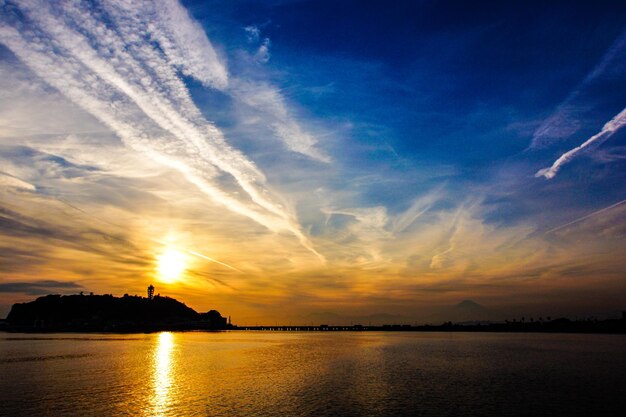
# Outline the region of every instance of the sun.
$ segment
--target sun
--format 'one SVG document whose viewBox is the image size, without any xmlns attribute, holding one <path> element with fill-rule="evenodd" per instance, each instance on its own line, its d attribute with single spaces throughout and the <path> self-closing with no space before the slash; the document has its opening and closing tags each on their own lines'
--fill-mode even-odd
<svg viewBox="0 0 626 417">
<path fill-rule="evenodd" d="M 183 252 L 172 248 L 166 250 L 157 257 L 157 267 L 158 277 L 161 282 L 168 283 L 173 283 L 180 280 L 187 267 L 187 258 Z"/>
</svg>

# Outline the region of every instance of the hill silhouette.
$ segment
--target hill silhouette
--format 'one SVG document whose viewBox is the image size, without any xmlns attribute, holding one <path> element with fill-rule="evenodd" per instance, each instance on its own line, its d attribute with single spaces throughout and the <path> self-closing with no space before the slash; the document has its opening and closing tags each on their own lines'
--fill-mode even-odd
<svg viewBox="0 0 626 417">
<path fill-rule="evenodd" d="M 199 313 L 179 301 L 169 297 L 156 296 L 151 298 L 133 296 L 115 297 L 111 295 L 47 295 L 27 303 L 18 303 L 13 306 L 6 320 L 11 329 L 26 331 L 33 330 L 42 331 L 154 331 L 172 329 L 220 329 L 228 327 L 225 319 L 215 310 L 205 313 Z"/>
</svg>

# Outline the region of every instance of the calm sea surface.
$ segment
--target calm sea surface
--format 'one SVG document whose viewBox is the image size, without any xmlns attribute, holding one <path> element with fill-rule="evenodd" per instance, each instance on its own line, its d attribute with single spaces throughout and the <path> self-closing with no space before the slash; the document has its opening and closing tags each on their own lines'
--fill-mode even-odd
<svg viewBox="0 0 626 417">
<path fill-rule="evenodd" d="M 433 333 L 282 333 L 267 332 L 166 333 L 131 335 L 67 334 L 28 335 L 0 333 L 0 414 L 33 416 L 58 415 L 113 416 L 123 415 L 238 416 L 378 416 L 413 415 L 436 416 L 609 416 L 626 415 L 626 336 L 620 335 Z"/>
</svg>

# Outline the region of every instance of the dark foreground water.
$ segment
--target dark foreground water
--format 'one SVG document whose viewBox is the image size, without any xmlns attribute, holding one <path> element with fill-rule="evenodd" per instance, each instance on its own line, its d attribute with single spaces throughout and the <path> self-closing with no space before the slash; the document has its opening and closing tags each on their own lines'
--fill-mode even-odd
<svg viewBox="0 0 626 417">
<path fill-rule="evenodd" d="M 0 414 L 34 416 L 80 415 L 91 416 L 145 415 L 298 416 L 573 416 L 626 416 L 626 336 L 616 335 L 421 333 L 283 333 L 249 332 L 197 333 L 193 332 L 126 335 L 69 334 L 28 335 L 0 333 Z"/>
</svg>

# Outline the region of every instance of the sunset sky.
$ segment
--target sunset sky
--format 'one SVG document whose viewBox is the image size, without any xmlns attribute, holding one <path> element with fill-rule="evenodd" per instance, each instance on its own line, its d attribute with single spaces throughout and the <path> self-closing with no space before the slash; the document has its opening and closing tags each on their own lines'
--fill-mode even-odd
<svg viewBox="0 0 626 417">
<path fill-rule="evenodd" d="M 120 0 L 69 2 L 0 0 L 0 317 L 5 317 L 13 303 L 27 301 L 43 294 L 84 292 L 143 295 L 151 282 L 158 293 L 176 298 L 200 312 L 215 308 L 238 323 L 305 321 L 312 313 L 329 312 L 353 317 L 385 312 L 420 321 L 441 307 L 471 299 L 503 314 L 590 315 L 626 309 L 626 128 L 626 2 L 614 1 L 230 1 Z"/>
</svg>

